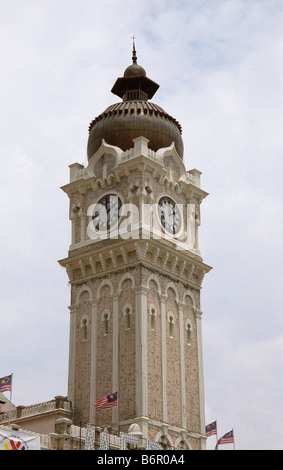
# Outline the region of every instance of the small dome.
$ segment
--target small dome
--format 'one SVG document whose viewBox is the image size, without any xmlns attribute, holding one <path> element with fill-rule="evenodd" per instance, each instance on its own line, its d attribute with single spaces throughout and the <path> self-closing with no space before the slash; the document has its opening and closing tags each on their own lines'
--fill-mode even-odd
<svg viewBox="0 0 283 470">
<path fill-rule="evenodd" d="M 142 433 L 140 427 L 137 423 L 134 423 L 130 425 L 128 430 L 128 434 L 129 434 L 142 437 Z"/>
<path fill-rule="evenodd" d="M 133 100 L 114 104 L 110 106 L 90 123 L 87 153 L 89 160 L 99 148 L 103 138 L 109 144 L 120 148 L 125 151 L 133 147 L 133 139 L 138 137 L 143 136 L 149 140 L 149 148 L 155 151 L 161 148 L 168 147 L 174 142 L 178 153 L 181 159 L 183 158 L 183 151 L 182 130 L 180 124 L 171 116 L 159 106 L 151 102 L 140 100 Z"/>
<path fill-rule="evenodd" d="M 139 77 L 144 76 L 142 77 L 146 77 L 146 73 L 143 67 L 142 67 L 136 63 L 133 63 L 125 69 L 124 76 L 124 78 Z"/>
<path fill-rule="evenodd" d="M 159 85 L 147 77 L 144 68 L 137 64 L 135 45 L 133 43 L 133 63 L 125 69 L 124 76 L 117 79 L 111 91 L 114 94 L 122 98 L 123 102 L 114 104 L 110 106 L 90 123 L 87 151 L 89 161 L 100 147 L 103 139 L 109 144 L 120 148 L 125 151 L 133 147 L 133 139 L 142 136 L 149 140 L 149 148 L 156 152 L 159 148 L 169 147 L 174 141 L 177 152 L 181 159 L 183 158 L 183 149 L 182 130 L 180 125 L 175 118 L 166 113 L 160 106 L 148 101 L 152 98 L 159 87 Z"/>
</svg>

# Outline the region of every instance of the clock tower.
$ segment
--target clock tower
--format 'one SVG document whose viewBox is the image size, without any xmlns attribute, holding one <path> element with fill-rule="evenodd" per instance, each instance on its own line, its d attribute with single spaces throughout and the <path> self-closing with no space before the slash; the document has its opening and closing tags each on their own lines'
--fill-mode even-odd
<svg viewBox="0 0 283 470">
<path fill-rule="evenodd" d="M 203 262 L 198 245 L 198 231 L 200 223 L 200 204 L 207 194 L 200 186 L 200 171 L 195 169 L 187 171 L 183 162 L 182 130 L 180 124 L 158 105 L 150 101 L 160 86 L 147 77 L 145 70 L 138 64 L 134 45 L 132 63 L 116 81 L 111 91 L 121 99 L 97 116 L 90 124 L 87 150 L 89 163 L 85 166 L 77 163 L 70 165 L 70 182 L 61 188 L 70 199 L 71 242 L 67 257 L 59 262 L 66 270 L 71 288 L 68 397 L 72 403 L 75 423 L 109 426 L 125 433 L 134 424 L 144 438 L 159 442 L 165 448 L 203 449 L 205 445 L 205 433 L 200 292 L 204 275 L 212 269 Z M 118 405 L 110 409 L 95 410 L 95 401 L 116 391 L 118 395 Z"/>
</svg>

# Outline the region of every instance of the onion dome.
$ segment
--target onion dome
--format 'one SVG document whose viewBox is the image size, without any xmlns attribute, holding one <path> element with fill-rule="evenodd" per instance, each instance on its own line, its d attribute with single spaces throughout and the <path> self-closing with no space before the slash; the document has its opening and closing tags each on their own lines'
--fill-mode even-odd
<svg viewBox="0 0 283 470">
<path fill-rule="evenodd" d="M 146 72 L 137 62 L 135 44 L 133 44 L 133 49 L 132 64 L 125 69 L 123 77 L 117 79 L 111 91 L 114 94 L 120 97 L 123 101 L 110 106 L 90 123 L 88 143 L 87 149 L 88 159 L 98 150 L 101 145 L 103 139 L 110 145 L 118 146 L 124 151 L 133 147 L 133 139 L 142 136 L 146 137 L 149 141 L 148 147 L 156 152 L 159 148 L 168 147 L 175 141 L 175 146 L 180 158 L 183 158 L 183 152 L 182 129 L 179 123 L 171 116 L 159 106 L 149 101 L 154 95 L 158 89 L 159 85 L 147 77 Z"/>
</svg>

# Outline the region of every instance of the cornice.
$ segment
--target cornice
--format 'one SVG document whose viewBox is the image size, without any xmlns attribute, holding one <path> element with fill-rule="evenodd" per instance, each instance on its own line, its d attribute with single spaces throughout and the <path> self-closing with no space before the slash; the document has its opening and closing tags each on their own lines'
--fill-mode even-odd
<svg viewBox="0 0 283 470">
<path fill-rule="evenodd" d="M 99 188 L 105 188 L 119 184 L 122 177 L 129 177 L 130 173 L 136 170 L 143 171 L 147 170 L 152 173 L 152 177 L 164 185 L 168 185 L 174 189 L 178 193 L 184 193 L 187 198 L 196 197 L 200 202 L 209 194 L 200 188 L 200 179 L 201 171 L 194 169 L 187 172 L 182 160 L 180 158 L 173 143 L 168 147 L 160 149 L 156 152 L 148 148 L 148 140 L 142 136 L 133 140 L 135 146 L 125 151 L 125 152 L 117 147 L 109 145 L 104 141 L 98 151 L 92 156 L 87 167 L 77 163 L 70 165 L 70 182 L 60 188 L 70 197 L 77 192 L 82 195 L 86 193 L 89 188 L 95 191 Z M 98 178 L 94 173 L 95 163 L 105 154 L 111 154 L 115 159 L 116 163 L 111 172 L 102 178 Z M 179 179 L 171 180 L 169 173 L 164 162 L 164 157 L 171 156 L 179 169 L 180 175 Z"/>
<path fill-rule="evenodd" d="M 148 241 L 139 240 L 115 242 L 106 247 L 99 247 L 95 248 L 91 247 L 89 251 L 85 251 L 58 261 L 60 265 L 66 269 L 71 284 L 81 283 L 91 279 L 107 275 L 113 272 L 123 271 L 137 266 L 142 265 L 153 271 L 166 275 L 175 280 L 183 283 L 197 289 L 201 288 L 204 277 L 212 268 L 202 262 L 202 260 L 188 253 L 179 252 L 163 243 L 159 240 L 146 240 Z"/>
</svg>

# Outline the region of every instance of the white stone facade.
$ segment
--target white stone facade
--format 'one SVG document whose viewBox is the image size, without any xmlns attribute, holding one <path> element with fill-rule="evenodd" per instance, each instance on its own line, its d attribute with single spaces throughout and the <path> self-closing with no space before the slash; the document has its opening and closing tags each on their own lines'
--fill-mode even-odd
<svg viewBox="0 0 283 470">
<path fill-rule="evenodd" d="M 100 426 L 109 425 L 124 432 L 134 423 L 138 424 L 144 438 L 192 449 L 203 448 L 205 440 L 204 399 L 202 360 L 200 291 L 204 275 L 212 269 L 203 263 L 198 244 L 198 231 L 200 223 L 200 204 L 207 195 L 200 187 L 200 173 L 197 169 L 187 172 L 173 145 L 155 152 L 148 148 L 148 140 L 141 136 L 134 140 L 134 147 L 125 152 L 104 142 L 85 168 L 77 163 L 70 166 L 70 182 L 62 188 L 70 198 L 70 217 L 72 228 L 72 238 L 68 256 L 59 263 L 66 268 L 71 286 L 69 376 L 68 399 L 72 402 L 75 422 Z M 92 217 L 90 210 L 105 195 L 110 193 L 118 196 L 127 211 L 134 205 L 137 209 L 134 219 L 129 218 L 129 213 L 122 214 L 115 227 L 116 233 L 101 239 L 90 238 Z M 161 225 L 156 208 L 162 195 L 169 197 L 181 208 L 181 229 L 178 234 L 167 233 Z M 118 406 L 108 410 L 95 411 L 94 402 L 103 396 L 118 391 Z"/>
</svg>

